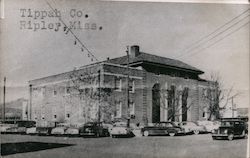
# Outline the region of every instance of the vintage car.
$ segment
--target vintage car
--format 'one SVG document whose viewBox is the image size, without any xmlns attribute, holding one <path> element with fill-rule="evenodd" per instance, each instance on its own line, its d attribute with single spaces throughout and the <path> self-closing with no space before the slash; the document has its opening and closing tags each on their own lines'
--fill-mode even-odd
<svg viewBox="0 0 250 158">
<path fill-rule="evenodd" d="M 100 122 L 89 122 L 85 124 L 84 125 L 84 126 L 79 129 L 79 135 L 82 136 L 91 136 L 98 137 L 105 136 L 109 136 L 108 128 L 104 127 L 102 123 Z"/>
<path fill-rule="evenodd" d="M 51 130 L 51 135 L 59 136 L 60 135 L 64 135 L 67 129 L 67 127 L 63 126 L 59 126 L 54 128 Z"/>
<path fill-rule="evenodd" d="M 231 141 L 232 140 L 235 138 L 243 137 L 247 137 L 248 131 L 245 121 L 239 120 L 226 120 L 221 122 L 221 126 L 217 129 L 212 132 L 212 137 L 213 139 L 226 138 Z"/>
<path fill-rule="evenodd" d="M 31 127 L 26 129 L 26 134 L 33 135 L 37 134 L 37 132 L 36 127 Z"/>
<path fill-rule="evenodd" d="M 19 120 L 17 121 L 13 121 L 10 127 L 5 129 L 5 133 L 16 134 L 26 134 L 26 129 L 31 127 L 35 127 L 36 123 L 35 121 Z"/>
<path fill-rule="evenodd" d="M 214 121 L 209 121 L 206 120 L 202 121 L 197 121 L 197 124 L 201 126 L 205 126 L 206 132 L 210 132 L 209 133 L 213 131 L 214 130 L 219 128 L 219 123 L 216 121 L 212 122 Z"/>
<path fill-rule="evenodd" d="M 110 132 L 110 134 L 112 138 L 121 137 L 130 137 L 134 136 L 132 130 L 132 128 L 128 127 L 127 128 L 127 123 L 125 122 L 115 122 L 113 125 L 113 127 Z"/>
<path fill-rule="evenodd" d="M 11 128 L 16 127 L 18 126 L 14 124 L 10 124 L 2 123 L 0 125 L 0 131 L 2 134 L 7 133 L 7 131 Z"/>
<path fill-rule="evenodd" d="M 51 130 L 52 132 L 53 127 L 36 127 L 36 134 L 41 135 L 47 135 L 45 136 L 51 135 Z"/>
<path fill-rule="evenodd" d="M 79 134 L 79 128 L 75 127 L 70 127 L 66 129 L 65 134 L 65 135 L 70 136 L 78 136 Z"/>
<path fill-rule="evenodd" d="M 183 134 L 185 134 L 185 130 L 182 128 L 178 126 L 171 122 L 158 122 L 160 123 L 156 123 L 151 126 L 146 126 L 141 130 L 143 135 L 144 136 L 161 135 L 168 135 L 173 136 Z"/>
<path fill-rule="evenodd" d="M 206 131 L 205 127 L 200 125 L 195 124 L 197 123 L 186 121 L 179 123 L 178 125 L 184 129 L 186 134 L 189 133 L 193 133 L 197 135 L 200 133 L 202 133 Z"/>
</svg>

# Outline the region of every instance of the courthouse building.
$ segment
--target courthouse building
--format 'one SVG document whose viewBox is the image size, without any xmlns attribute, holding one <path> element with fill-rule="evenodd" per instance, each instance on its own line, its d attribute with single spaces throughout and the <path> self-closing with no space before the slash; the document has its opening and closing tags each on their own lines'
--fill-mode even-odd
<svg viewBox="0 0 250 158">
<path fill-rule="evenodd" d="M 208 107 L 209 103 L 203 98 L 207 94 L 207 90 L 214 87 L 214 83 L 209 81 L 204 80 L 199 77 L 204 72 L 181 61 L 158 56 L 142 52 L 138 46 L 131 46 L 129 53 L 129 60 L 127 56 L 124 56 L 95 63 L 81 67 L 72 71 L 46 77 L 29 81 L 30 89 L 29 114 L 29 118 L 37 121 L 38 125 L 51 125 L 57 122 L 68 123 L 74 125 L 81 124 L 90 121 L 95 121 L 100 120 L 106 122 L 118 120 L 126 120 L 128 117 L 132 123 L 139 123 L 143 124 L 164 121 L 189 121 L 206 120 L 209 115 Z M 128 61 L 129 61 L 129 67 L 127 67 Z"/>
</svg>

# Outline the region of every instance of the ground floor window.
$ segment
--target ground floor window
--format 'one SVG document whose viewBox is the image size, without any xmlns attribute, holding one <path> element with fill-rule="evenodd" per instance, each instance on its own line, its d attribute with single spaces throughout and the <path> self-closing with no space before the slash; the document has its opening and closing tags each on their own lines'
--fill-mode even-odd
<svg viewBox="0 0 250 158">
<path fill-rule="evenodd" d="M 134 102 L 130 102 L 130 107 L 129 105 L 130 109 L 130 115 L 135 115 L 135 103 Z"/>
</svg>

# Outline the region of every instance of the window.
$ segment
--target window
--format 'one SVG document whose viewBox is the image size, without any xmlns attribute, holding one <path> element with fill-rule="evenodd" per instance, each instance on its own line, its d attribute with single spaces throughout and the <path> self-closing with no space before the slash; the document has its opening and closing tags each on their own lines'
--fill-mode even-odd
<svg viewBox="0 0 250 158">
<path fill-rule="evenodd" d="M 203 112 L 202 117 L 204 118 L 206 116 L 205 112 Z"/>
<path fill-rule="evenodd" d="M 122 102 L 120 101 L 116 103 L 116 110 L 115 117 L 117 118 L 121 118 L 122 114 Z"/>
<path fill-rule="evenodd" d="M 66 94 L 70 94 L 70 88 L 68 87 L 66 87 Z"/>
<path fill-rule="evenodd" d="M 122 87 L 122 82 L 121 78 L 115 77 L 115 90 L 120 91 L 121 91 Z"/>
<path fill-rule="evenodd" d="M 207 97 L 208 95 L 208 89 L 203 88 L 202 93 L 203 97 Z"/>
<path fill-rule="evenodd" d="M 53 92 L 54 96 L 56 96 L 57 95 L 57 91 L 55 89 Z"/>
<path fill-rule="evenodd" d="M 130 80 L 129 83 L 129 91 L 133 93 L 135 92 L 135 84 L 134 80 Z"/>
<path fill-rule="evenodd" d="M 130 107 L 129 105 L 130 109 L 130 115 L 135 115 L 135 106 L 134 102 L 130 102 Z"/>
</svg>

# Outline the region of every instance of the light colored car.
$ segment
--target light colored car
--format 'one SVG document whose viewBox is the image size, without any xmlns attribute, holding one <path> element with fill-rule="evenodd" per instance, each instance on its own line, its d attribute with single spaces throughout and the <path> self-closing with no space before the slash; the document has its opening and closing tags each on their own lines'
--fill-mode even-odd
<svg viewBox="0 0 250 158">
<path fill-rule="evenodd" d="M 133 136 L 133 134 L 132 129 L 127 127 L 127 123 L 125 122 L 118 122 L 114 123 L 112 130 L 110 132 L 111 137 L 114 138 L 121 136 L 125 136 L 130 137 L 128 136 Z"/>
<path fill-rule="evenodd" d="M 68 128 L 69 127 L 62 126 L 58 126 L 60 127 L 56 127 L 52 129 L 51 134 L 52 135 L 64 135 L 66 131 Z"/>
<path fill-rule="evenodd" d="M 33 135 L 38 133 L 36 129 L 36 127 L 30 127 L 32 128 L 27 128 L 26 130 L 26 134 L 28 134 Z"/>
<path fill-rule="evenodd" d="M 219 128 L 220 124 L 216 122 L 210 121 L 205 121 L 207 120 L 203 121 L 197 121 L 197 124 L 200 125 L 205 126 L 206 132 L 211 132 Z"/>
<path fill-rule="evenodd" d="M 0 127 L 0 132 L 2 133 L 6 133 L 8 129 L 13 128 L 11 127 L 15 127 L 15 125 L 13 124 L 2 124 L 1 122 Z"/>
<path fill-rule="evenodd" d="M 193 133 L 197 135 L 198 134 L 204 132 L 206 132 L 205 126 L 197 125 L 196 123 L 187 121 L 185 121 L 180 123 L 179 122 L 179 126 L 183 128 L 185 131 L 185 133 Z"/>
<path fill-rule="evenodd" d="M 75 127 L 70 127 L 66 129 L 65 134 L 69 136 L 78 136 L 79 134 L 79 128 Z"/>
</svg>

